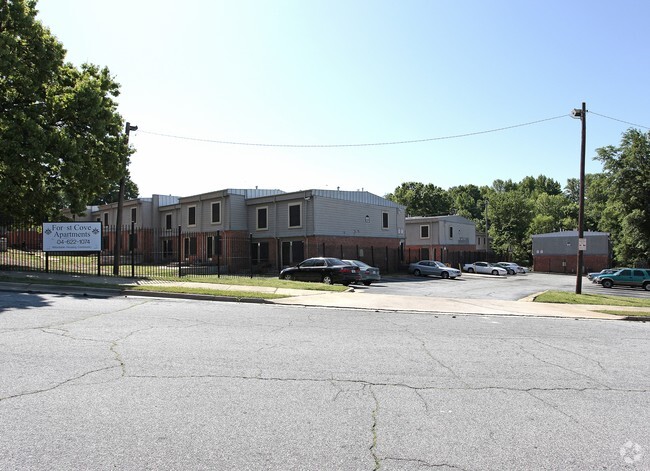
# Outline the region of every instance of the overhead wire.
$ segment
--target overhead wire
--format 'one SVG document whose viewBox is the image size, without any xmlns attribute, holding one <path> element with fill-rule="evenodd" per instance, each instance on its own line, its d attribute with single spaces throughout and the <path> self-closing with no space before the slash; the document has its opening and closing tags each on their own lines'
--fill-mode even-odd
<svg viewBox="0 0 650 471">
<path fill-rule="evenodd" d="M 334 144 L 283 144 L 261 143 L 242 142 L 202 138 L 183 136 L 157 132 L 144 130 L 141 127 L 138 132 L 145 134 L 176 139 L 227 145 L 267 147 L 302 148 L 330 148 L 361 147 L 401 145 L 462 138 L 503 131 L 516 128 L 528 126 L 562 118 L 569 117 L 569 113 L 561 115 L 529 122 L 487 130 L 465 133 L 461 134 L 429 138 L 408 140 L 368 143 Z"/>
<path fill-rule="evenodd" d="M 588 110 L 588 113 L 601 117 L 615 121 L 630 125 L 636 127 L 647 129 L 650 129 L 650 127 L 633 123 L 619 119 L 600 114 L 590 110 Z"/>
</svg>

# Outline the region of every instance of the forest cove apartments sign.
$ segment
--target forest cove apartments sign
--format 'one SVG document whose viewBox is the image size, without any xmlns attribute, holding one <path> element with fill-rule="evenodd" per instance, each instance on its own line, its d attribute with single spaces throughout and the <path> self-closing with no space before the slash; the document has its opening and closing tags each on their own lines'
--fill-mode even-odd
<svg viewBox="0 0 650 471">
<path fill-rule="evenodd" d="M 43 251 L 47 252 L 66 251 L 64 252 L 77 251 L 87 251 L 101 252 L 101 222 L 74 222 L 70 223 L 64 222 L 62 223 L 43 223 Z"/>
</svg>

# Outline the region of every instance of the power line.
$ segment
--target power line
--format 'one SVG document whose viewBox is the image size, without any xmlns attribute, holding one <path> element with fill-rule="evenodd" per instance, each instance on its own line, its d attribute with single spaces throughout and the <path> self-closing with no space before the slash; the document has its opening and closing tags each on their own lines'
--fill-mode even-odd
<svg viewBox="0 0 650 471">
<path fill-rule="evenodd" d="M 637 124 L 611 117 L 594 112 L 588 109 L 588 113 L 615 121 L 641 128 L 650 129 L 650 127 Z"/>
<path fill-rule="evenodd" d="M 392 141 L 386 142 L 346 144 L 279 144 L 257 143 L 230 141 L 182 136 L 150 131 L 142 130 L 138 131 L 145 134 L 163 137 L 200 142 L 204 142 L 218 144 L 246 146 L 271 147 L 300 148 L 333 148 L 381 146 L 410 144 L 444 140 L 455 139 L 502 131 L 536 124 L 561 118 L 570 117 L 569 113 L 557 116 L 538 120 L 499 128 L 455 135 L 412 140 Z"/>
</svg>

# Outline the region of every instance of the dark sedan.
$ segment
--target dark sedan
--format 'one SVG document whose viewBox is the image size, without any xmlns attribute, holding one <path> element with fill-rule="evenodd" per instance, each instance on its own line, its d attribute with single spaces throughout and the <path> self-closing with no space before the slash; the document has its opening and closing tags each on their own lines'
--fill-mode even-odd
<svg viewBox="0 0 650 471">
<path fill-rule="evenodd" d="M 346 286 L 361 279 L 360 270 L 357 266 L 344 262 L 338 258 L 324 257 L 316 257 L 307 259 L 295 266 L 283 269 L 280 273 L 279 279 L 302 281 L 321 282 L 328 284 L 340 283 Z"/>
</svg>

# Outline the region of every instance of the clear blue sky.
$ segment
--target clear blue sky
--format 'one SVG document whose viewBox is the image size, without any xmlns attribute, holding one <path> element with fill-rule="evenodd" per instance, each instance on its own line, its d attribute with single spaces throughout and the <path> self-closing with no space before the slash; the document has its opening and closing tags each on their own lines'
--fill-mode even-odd
<svg viewBox="0 0 650 471">
<path fill-rule="evenodd" d="M 646 0 L 455 1 L 273 0 L 40 0 L 38 17 L 68 49 L 67 59 L 78 66 L 85 61 L 108 67 L 121 87 L 119 113 L 140 130 L 131 134 L 131 143 L 137 151 L 132 157 L 131 174 L 143 197 L 156 193 L 185 196 L 227 188 L 276 188 L 287 191 L 315 188 L 369 191 L 382 196 L 407 181 L 431 183 L 444 188 L 462 184 L 490 185 L 496 178 L 518 181 L 528 175 L 546 175 L 565 185 L 567 179 L 579 177 L 581 121 L 570 118 L 571 110 L 587 102 L 587 172 L 601 172 L 601 165 L 592 159 L 598 146 L 619 145 L 621 135 L 630 125 L 603 116 L 650 127 L 650 27 L 650 3 Z M 436 139 L 420 143 L 347 147 L 279 147 L 221 144 L 163 137 L 159 133 L 206 140 L 279 145 L 336 145 Z M 509 127 L 558 116 L 562 118 L 496 132 L 449 139 L 437 139 Z"/>
</svg>

